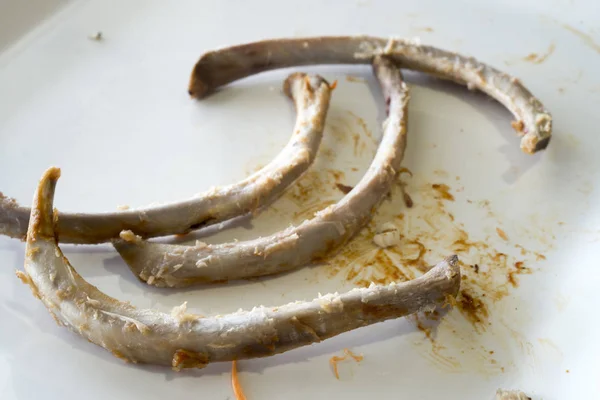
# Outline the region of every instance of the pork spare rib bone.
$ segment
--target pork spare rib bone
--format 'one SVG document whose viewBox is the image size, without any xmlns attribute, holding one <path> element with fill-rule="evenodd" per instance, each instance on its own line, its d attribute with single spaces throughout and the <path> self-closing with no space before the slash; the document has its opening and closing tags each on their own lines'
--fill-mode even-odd
<svg viewBox="0 0 600 400">
<path fill-rule="evenodd" d="M 186 303 L 176 308 L 169 314 L 150 309 L 138 309 L 131 305 L 108 296 L 86 281 L 76 272 L 58 247 L 56 225 L 57 214 L 52 210 L 55 186 L 60 174 L 58 168 L 50 168 L 42 177 L 33 200 L 26 247 L 25 271 L 17 271 L 17 275 L 44 304 L 58 323 L 125 360 L 136 363 L 146 363 L 170 366 L 177 370 L 184 368 L 202 368 L 208 363 L 269 356 L 321 341 L 350 330 L 443 305 L 450 296 L 457 296 L 461 280 L 457 257 L 449 257 L 415 280 L 387 285 L 373 285 L 368 288 L 356 288 L 346 293 L 321 296 L 311 301 L 296 302 L 274 308 L 262 306 L 222 316 L 204 317 L 186 312 Z"/>
<path fill-rule="evenodd" d="M 271 235 L 253 240 L 213 245 L 200 244 L 195 246 L 175 245 L 148 242 L 138 239 L 114 241 L 115 247 L 137 277 L 151 285 L 166 287 L 182 287 L 195 284 L 227 281 L 280 273 L 322 258 L 341 246 L 358 232 L 369 220 L 375 208 L 389 192 L 400 168 L 406 145 L 408 90 L 396 65 L 384 57 L 376 57 L 373 61 L 373 68 L 389 107 L 389 115 L 385 122 L 384 134 L 373 161 L 367 172 L 356 186 L 337 203 L 316 213 L 314 217 L 302 223 Z"/>
<path fill-rule="evenodd" d="M 353 64 L 368 63 L 380 59 L 382 55 L 397 62 L 399 66 L 425 72 L 481 90 L 505 105 L 517 118 L 518 131 L 524 135 L 520 147 L 526 152 L 533 153 L 546 147 L 551 137 L 551 117 L 542 105 L 517 79 L 473 59 L 431 47 L 419 45 L 409 41 L 366 37 L 323 37 L 302 39 L 278 39 L 246 44 L 209 52 L 203 55 L 195 66 L 190 80 L 189 93 L 200 99 L 221 86 L 250 75 L 273 69 L 298 65 L 325 64 Z M 348 239 L 359 228 L 338 224 L 338 242 L 323 234 L 314 237 L 323 239 L 310 241 L 298 233 L 299 229 L 323 232 L 328 228 L 335 237 L 334 226 L 317 228 L 317 222 L 333 220 L 324 218 L 332 210 L 343 208 L 346 201 L 360 195 L 360 189 L 355 189 L 337 205 L 328 208 L 311 220 L 268 237 L 246 242 L 197 247 L 186 247 L 149 243 L 141 241 L 119 241 L 114 244 L 134 273 L 143 280 L 158 286 L 186 286 L 196 283 L 215 282 L 270 274 L 285 271 L 324 256 Z M 342 215 L 341 222 L 348 219 L 352 217 Z M 293 256 L 300 249 L 301 257 Z"/>
<path fill-rule="evenodd" d="M 423 72 L 482 91 L 501 103 L 513 114 L 517 121 L 512 126 L 522 135 L 521 148 L 525 153 L 533 153 L 545 148 L 550 141 L 552 130 L 552 119 L 549 113 L 538 99 L 515 78 L 475 59 L 430 46 L 422 45 L 413 40 L 392 39 L 363 36 L 342 36 L 340 37 L 327 37 L 275 39 L 239 45 L 208 52 L 201 56 L 193 71 L 189 87 L 190 94 L 198 98 L 203 97 L 217 88 L 239 79 L 265 71 L 285 67 L 320 64 L 370 64 L 375 56 L 386 55 L 403 68 Z"/>
<path fill-rule="evenodd" d="M 294 102 L 297 114 L 296 124 L 291 139 L 281 152 L 266 166 L 242 181 L 230 185 L 213 188 L 188 200 L 157 206 L 152 206 L 117 212 L 92 214 L 80 213 L 61 213 L 57 229 L 60 242 L 81 243 L 94 243 L 105 242 L 118 237 L 121 231 L 130 230 L 143 237 L 152 237 L 183 233 L 229 219 L 255 210 L 270 203 L 282 194 L 284 190 L 303 174 L 314 160 L 321 141 L 332 88 L 324 79 L 315 75 L 311 76 L 301 73 L 294 73 L 287 78 L 284 84 L 284 91 Z M 13 200 L 0 194 L 0 233 L 13 237 L 25 238 L 30 209 L 19 205 Z"/>
</svg>

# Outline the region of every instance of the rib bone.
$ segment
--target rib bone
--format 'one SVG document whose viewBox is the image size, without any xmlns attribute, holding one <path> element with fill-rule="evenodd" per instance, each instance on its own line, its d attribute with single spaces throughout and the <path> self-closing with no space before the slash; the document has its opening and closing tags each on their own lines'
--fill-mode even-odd
<svg viewBox="0 0 600 400">
<path fill-rule="evenodd" d="M 543 149 L 549 144 L 552 128 L 552 118 L 539 100 L 535 97 L 515 78 L 475 59 L 430 46 L 421 45 L 413 41 L 362 36 L 327 37 L 276 39 L 239 45 L 205 53 L 198 61 L 192 74 L 189 90 L 193 96 L 200 98 L 221 86 L 253 74 L 274 69 L 293 66 L 321 64 L 370 64 L 375 56 L 383 54 L 392 59 L 404 68 L 428 73 L 432 75 L 466 85 L 470 88 L 480 90 L 503 104 L 518 120 L 513 125 L 522 136 L 521 149 L 529 154 Z"/>
<path fill-rule="evenodd" d="M 95 214 L 73 213 L 61 213 L 59 217 L 58 233 L 60 242 L 83 243 L 100 243 L 119 237 L 121 230 L 130 230 L 143 237 L 152 237 L 183 233 L 219 222 L 257 209 L 273 201 L 310 166 L 316 155 L 321 140 L 331 92 L 329 84 L 319 76 L 310 76 L 300 73 L 289 75 L 284 84 L 284 91 L 294 101 L 297 113 L 297 118 L 292 138 L 278 156 L 262 169 L 242 181 L 226 186 L 214 188 L 191 199 L 154 207 L 146 207 L 125 211 Z M 0 192 L 0 234 L 21 238 L 25 237 L 30 212 L 29 208 L 19 206 L 15 200 L 5 197 Z"/>
<path fill-rule="evenodd" d="M 380 83 L 390 110 L 381 142 L 370 168 L 355 188 L 336 204 L 318 212 L 313 218 L 295 226 L 266 237 L 248 241 L 198 247 L 152 243 L 139 240 L 118 240 L 114 242 L 116 248 L 135 274 L 144 281 L 154 286 L 182 287 L 194 284 L 224 281 L 280 273 L 306 264 L 324 257 L 350 239 L 370 218 L 374 209 L 389 192 L 401 163 L 406 145 L 408 89 L 402 79 L 399 69 L 389 60 L 383 57 L 376 57 L 373 62 L 374 72 Z"/>
<path fill-rule="evenodd" d="M 25 272 L 17 271 L 19 278 L 30 286 L 34 295 L 42 301 L 58 323 L 127 361 L 171 366 L 177 370 L 184 368 L 202 368 L 209 363 L 268 356 L 324 340 L 350 330 L 435 307 L 444 303 L 449 296 L 457 296 L 460 284 L 460 272 L 456 255 L 448 257 L 424 275 L 412 281 L 387 285 L 373 285 L 368 288 L 357 288 L 342 294 L 328 294 L 307 302 L 296 302 L 274 308 L 261 306 L 254 309 L 221 316 L 203 317 L 187 313 L 184 305 L 167 314 L 151 309 L 139 309 L 106 295 L 84 280 L 72 267 L 57 245 L 53 204 L 55 184 L 61 172 L 56 168 L 50 168 L 43 176 L 34 197 L 27 239 Z"/>
</svg>

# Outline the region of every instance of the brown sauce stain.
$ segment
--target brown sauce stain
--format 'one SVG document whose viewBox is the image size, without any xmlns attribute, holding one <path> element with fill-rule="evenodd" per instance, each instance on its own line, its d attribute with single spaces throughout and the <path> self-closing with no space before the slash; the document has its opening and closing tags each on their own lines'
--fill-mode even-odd
<svg viewBox="0 0 600 400">
<path fill-rule="evenodd" d="M 353 188 L 352 186 L 345 185 L 340 183 L 336 183 L 336 188 L 344 194 L 348 194 Z"/>
<path fill-rule="evenodd" d="M 427 359 L 445 371 L 474 371 L 485 374 L 499 374 L 512 364 L 503 361 L 497 353 L 490 354 L 490 349 L 479 343 L 478 337 L 496 332 L 489 327 L 496 321 L 492 318 L 498 302 L 503 301 L 519 283 L 520 276 L 531 274 L 536 271 L 527 264 L 538 262 L 539 251 L 529 250 L 520 243 L 507 248 L 507 243 L 498 236 L 472 236 L 458 219 L 446 209 L 447 201 L 454 200 L 449 185 L 442 183 L 417 185 L 411 181 L 406 184 L 416 200 L 412 209 L 404 204 L 403 183 L 394 185 L 390 198 L 381 204 L 366 227 L 335 255 L 325 260 L 324 270 L 328 277 L 339 276 L 345 281 L 356 286 L 367 287 L 373 282 L 377 284 L 406 281 L 418 277 L 449 254 L 457 254 L 461 262 L 462 281 L 460 294 L 456 299 L 455 304 L 442 319 L 434 313 L 419 317 L 419 322 L 414 323 L 416 329 L 423 332 L 427 345 L 421 342 L 417 345 Z M 386 222 L 394 222 L 402 236 L 398 245 L 383 249 L 378 248 L 371 242 L 376 228 Z M 463 204 L 486 216 L 483 223 L 491 225 L 492 230 L 497 222 L 488 200 L 474 202 L 467 201 Z"/>
<path fill-rule="evenodd" d="M 331 172 L 329 170 L 321 171 L 311 171 L 309 170 L 303 175 L 304 176 L 288 189 L 282 197 L 291 201 L 300 207 L 304 207 L 308 203 L 312 203 L 319 199 L 321 194 L 326 193 L 331 189 L 330 176 L 335 176 L 335 171 Z"/>
<path fill-rule="evenodd" d="M 437 169 L 433 171 L 435 175 L 436 175 L 442 178 L 448 178 L 449 176 L 448 172 L 444 170 L 438 169 Z"/>
<path fill-rule="evenodd" d="M 507 281 L 514 287 L 518 287 L 518 275 L 532 274 L 532 270 L 524 266 L 524 262 L 522 261 L 518 261 L 514 263 L 514 269 L 511 270 L 507 272 Z"/>
<path fill-rule="evenodd" d="M 344 179 L 346 177 L 345 176 L 344 172 L 337 170 L 331 169 L 329 169 L 325 170 L 325 172 L 334 179 L 333 180 L 337 182 Z"/>
<path fill-rule="evenodd" d="M 410 280 L 415 278 L 415 274 L 408 270 L 400 267 L 397 262 L 393 260 L 387 252 L 383 248 L 372 252 L 366 257 L 363 262 L 350 269 L 346 275 L 345 279 L 353 282 L 356 286 L 363 287 L 367 287 L 372 283 L 386 285 L 395 282 L 401 282 Z"/>
<path fill-rule="evenodd" d="M 403 197 L 404 203 L 407 208 L 412 208 L 414 205 L 414 203 L 410 195 L 405 191 L 403 191 Z"/>
<path fill-rule="evenodd" d="M 367 80 L 361 77 L 354 76 L 350 75 L 346 75 L 346 79 L 348 82 L 357 83 L 367 83 Z"/>
<path fill-rule="evenodd" d="M 354 156 L 358 156 L 359 154 L 360 136 L 359 134 L 355 133 L 352 135 L 353 141 L 353 152 Z"/>
<path fill-rule="evenodd" d="M 489 316 L 489 312 L 485 303 L 476 295 L 471 294 L 466 290 L 461 290 L 461 291 L 457 299 L 458 303 L 458 308 L 463 315 L 477 328 L 481 329 L 485 329 L 482 325 L 486 323 Z"/>
<path fill-rule="evenodd" d="M 326 146 L 322 146 L 319 154 L 329 162 L 333 162 L 337 159 L 336 154 L 333 148 Z"/>
<path fill-rule="evenodd" d="M 496 232 L 501 239 L 505 241 L 507 241 L 509 240 L 508 236 L 503 230 L 498 227 L 496 227 Z"/>
<path fill-rule="evenodd" d="M 336 142 L 340 143 L 344 143 L 346 142 L 348 137 L 349 137 L 347 130 L 343 127 L 342 127 L 337 123 L 333 123 L 329 125 L 330 136 L 334 138 Z"/>
<path fill-rule="evenodd" d="M 454 196 L 449 192 L 450 189 L 448 185 L 444 184 L 431 184 L 432 188 L 435 189 L 438 194 L 441 198 L 446 200 L 453 201 L 455 200 Z"/>
<path fill-rule="evenodd" d="M 369 129 L 368 126 L 364 120 L 364 119 L 350 111 L 348 111 L 348 114 L 352 116 L 355 120 L 356 123 L 360 126 L 362 130 L 364 135 L 373 141 L 373 143 L 377 143 L 372 133 Z"/>
<path fill-rule="evenodd" d="M 527 56 L 522 59 L 525 61 L 530 62 L 534 64 L 541 64 L 547 60 L 554 52 L 556 47 L 554 43 L 552 43 L 546 51 L 544 54 L 531 53 Z"/>
<path fill-rule="evenodd" d="M 562 24 L 562 27 L 579 37 L 583 42 L 587 46 L 593 50 L 600 54 L 600 44 L 597 43 L 592 36 L 570 25 L 566 24 Z"/>
</svg>

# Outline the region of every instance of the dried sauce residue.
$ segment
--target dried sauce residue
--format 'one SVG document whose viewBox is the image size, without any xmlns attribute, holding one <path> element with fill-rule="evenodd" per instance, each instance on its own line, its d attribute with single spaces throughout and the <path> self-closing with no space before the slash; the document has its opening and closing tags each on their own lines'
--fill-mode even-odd
<svg viewBox="0 0 600 400">
<path fill-rule="evenodd" d="M 344 182 L 349 181 L 342 170 L 331 168 L 324 169 L 310 168 L 300 179 L 287 189 L 274 205 L 265 211 L 265 214 L 285 215 L 286 221 L 292 214 L 292 223 L 296 224 L 313 217 L 315 213 L 337 202 L 343 196 L 347 194 L 354 188 Z M 345 143 L 350 140 L 354 141 L 354 155 L 358 158 L 362 157 L 368 162 L 376 150 L 376 142 L 363 119 L 350 112 L 344 112 L 329 118 L 333 121 L 328 125 L 331 135 L 326 136 L 314 162 L 315 167 L 320 164 L 331 165 L 336 165 L 338 160 L 340 143 Z M 353 167 L 349 171 L 356 172 L 359 168 Z"/>
<path fill-rule="evenodd" d="M 570 25 L 566 24 L 562 24 L 562 27 L 579 37 L 583 42 L 584 44 L 600 54 L 600 44 L 597 43 L 592 36 Z"/>
<path fill-rule="evenodd" d="M 364 357 L 361 355 L 357 355 L 351 352 L 349 349 L 346 348 L 342 351 L 344 351 L 344 356 L 335 356 L 331 357 L 329 362 L 332 368 L 335 377 L 339 380 L 338 362 L 346 360 L 350 357 L 357 363 L 362 361 Z"/>
<path fill-rule="evenodd" d="M 407 185 L 416 199 L 413 209 L 404 204 L 403 184 L 394 185 L 390 199 L 382 203 L 369 225 L 335 255 L 327 260 L 326 272 L 330 277 L 337 276 L 354 285 L 365 287 L 371 283 L 386 284 L 414 279 L 450 254 L 457 254 L 461 263 L 462 280 L 460 293 L 455 300 L 455 307 L 442 319 L 435 313 L 420 315 L 414 325 L 428 337 L 429 346 L 419 345 L 426 357 L 446 371 L 469 370 L 490 374 L 501 373 L 510 363 L 503 365 L 498 360 L 498 354 L 491 355 L 488 348 L 479 343 L 478 337 L 491 334 L 490 329 L 496 303 L 506 298 L 514 287 L 518 286 L 520 276 L 530 274 L 535 270 L 531 267 L 538 262 L 540 253 L 530 250 L 519 244 L 511 244 L 502 238 L 502 233 L 493 230 L 498 222 L 491 208 L 489 201 L 467 202 L 465 206 L 472 204 L 473 213 L 483 214 L 483 225 L 491 225 L 492 234 L 472 236 L 447 208 L 455 199 L 449 186 L 443 183 L 415 185 L 410 179 Z M 379 249 L 372 242 L 377 227 L 387 222 L 397 226 L 401 236 L 399 245 Z"/>
<path fill-rule="evenodd" d="M 361 128 L 363 132 L 364 136 L 365 136 L 370 139 L 371 139 L 373 144 L 377 144 L 375 139 L 372 133 L 369 129 L 368 126 L 364 120 L 364 119 L 350 111 L 348 111 L 348 114 L 354 118 L 356 124 L 358 124 Z"/>
<path fill-rule="evenodd" d="M 531 53 L 527 56 L 522 59 L 525 61 L 530 62 L 536 64 L 540 64 L 547 60 L 553 53 L 555 50 L 555 44 L 551 44 L 545 53 L 541 54 L 542 55 L 535 53 Z"/>
<path fill-rule="evenodd" d="M 414 203 L 411 196 L 404 190 L 403 191 L 403 197 L 404 203 L 407 208 L 412 208 L 414 205 Z"/>
<path fill-rule="evenodd" d="M 503 230 L 498 227 L 496 227 L 496 231 L 499 237 L 505 241 L 507 241 L 509 240 L 508 236 Z"/>
<path fill-rule="evenodd" d="M 359 83 L 367 83 L 367 80 L 361 77 L 354 76 L 350 75 L 346 75 L 346 79 L 348 82 Z"/>
<path fill-rule="evenodd" d="M 454 196 L 449 192 L 450 190 L 449 186 L 445 184 L 431 184 L 432 188 L 437 192 L 437 195 L 446 200 L 453 201 L 455 200 Z"/>
<path fill-rule="evenodd" d="M 489 317 L 489 313 L 488 309 L 486 305 L 481 299 L 476 296 L 475 297 L 466 290 L 461 290 L 458 299 L 458 307 L 462 313 L 473 325 L 478 326 L 486 322 L 487 318 Z"/>
<path fill-rule="evenodd" d="M 336 183 L 336 188 L 342 192 L 343 194 L 347 194 L 354 188 L 351 186 L 345 185 L 340 183 Z"/>
</svg>

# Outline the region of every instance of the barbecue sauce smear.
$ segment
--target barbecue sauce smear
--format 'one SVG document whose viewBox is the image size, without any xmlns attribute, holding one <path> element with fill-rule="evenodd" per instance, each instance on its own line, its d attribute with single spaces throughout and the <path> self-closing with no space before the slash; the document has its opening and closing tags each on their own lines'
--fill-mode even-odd
<svg viewBox="0 0 600 400">
<path fill-rule="evenodd" d="M 495 214 L 489 201 L 465 199 L 460 193 L 459 176 L 452 180 L 445 171 L 434 171 L 435 178 L 424 179 L 418 175 L 414 177 L 411 171 L 403 168 L 389 197 L 382 202 L 372 219 L 352 240 L 315 269 L 319 275 L 342 280 L 347 286 L 368 287 L 371 283 L 384 284 L 411 280 L 421 275 L 448 255 L 457 254 L 461 264 L 462 281 L 460 293 L 456 299 L 448 302 L 453 306 L 407 318 L 415 326 L 415 347 L 436 366 L 448 372 L 474 371 L 486 375 L 502 373 L 508 368 L 516 368 L 511 359 L 501 360 L 501 352 L 496 347 L 508 346 L 515 341 L 526 351 L 529 344 L 512 326 L 496 316 L 501 316 L 503 302 L 519 284 L 524 275 L 532 274 L 545 258 L 542 253 L 553 248 L 547 241 L 541 249 L 530 250 L 520 244 L 517 235 L 506 234 L 507 229 Z M 354 155 L 373 152 L 378 144 L 364 122 L 357 115 L 349 114 L 338 120 L 333 118 L 330 141 L 325 140 L 315 163 L 315 168 L 310 170 L 282 196 L 282 202 L 292 206 L 293 224 L 313 217 L 315 212 L 336 202 L 349 191 L 357 181 L 354 175 L 356 168 L 345 169 L 348 174 L 332 168 L 319 168 L 320 160 L 329 166 L 336 164 L 337 147 L 352 144 L 351 150 Z M 451 211 L 456 204 L 484 215 L 480 224 L 486 228 L 484 234 L 471 235 L 464 223 L 458 220 Z M 372 241 L 379 225 L 392 222 L 400 231 L 401 241 L 397 245 L 380 249 Z M 290 216 L 288 206 L 277 211 Z"/>
</svg>

